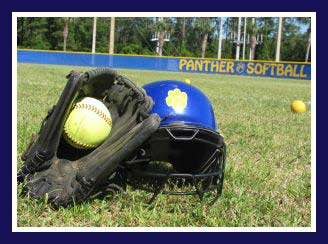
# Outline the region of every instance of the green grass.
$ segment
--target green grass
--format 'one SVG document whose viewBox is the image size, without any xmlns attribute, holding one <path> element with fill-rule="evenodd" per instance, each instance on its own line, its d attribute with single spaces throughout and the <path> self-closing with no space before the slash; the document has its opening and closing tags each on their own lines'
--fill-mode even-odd
<svg viewBox="0 0 328 244">
<path fill-rule="evenodd" d="M 199 74 L 130 70 L 118 70 L 123 74 L 140 85 L 156 80 L 167 79 L 190 79 L 193 84 L 207 94 L 213 105 L 218 125 L 225 138 L 228 148 L 226 173 L 222 197 L 211 207 L 206 206 L 207 199 L 201 204 L 196 197 L 160 196 L 151 209 L 146 203 L 150 195 L 142 191 L 134 191 L 129 187 L 127 195 L 119 195 L 114 199 L 96 200 L 56 211 L 46 204 L 18 196 L 18 226 L 311 226 L 311 220 L 311 112 L 296 114 L 290 112 L 290 104 L 293 99 L 310 100 L 310 81 Z M 18 143 L 17 148 L 19 157 L 27 145 L 31 134 L 37 132 L 41 121 L 50 107 L 55 104 L 66 82 L 65 76 L 73 69 L 84 71 L 90 69 L 85 67 L 50 66 L 42 65 L 18 64 Z M 18 157 L 18 166 L 23 164 Z"/>
</svg>

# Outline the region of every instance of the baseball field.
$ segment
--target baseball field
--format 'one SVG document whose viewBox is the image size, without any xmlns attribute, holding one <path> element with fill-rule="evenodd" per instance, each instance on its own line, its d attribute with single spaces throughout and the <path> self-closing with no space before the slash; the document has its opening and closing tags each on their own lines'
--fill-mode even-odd
<svg viewBox="0 0 328 244">
<path fill-rule="evenodd" d="M 170 79 L 179 80 L 190 79 L 192 84 L 205 93 L 212 103 L 220 132 L 224 135 L 227 146 L 226 172 L 222 197 L 210 208 L 206 197 L 202 203 L 196 196 L 185 196 L 181 197 L 160 195 L 150 207 L 147 202 L 151 196 L 147 193 L 128 187 L 127 194 L 118 194 L 114 199 L 110 196 L 86 202 L 67 209 L 54 210 L 45 202 L 39 202 L 20 195 L 23 186 L 18 186 L 17 209 L 18 226 L 96 226 L 178 226 L 276 226 L 311 226 L 311 110 L 299 115 L 290 111 L 290 103 L 296 99 L 307 101 L 311 100 L 311 81 L 297 80 L 262 78 L 222 75 L 134 70 L 117 70 L 140 85 L 153 81 Z M 20 156 L 29 142 L 31 135 L 38 132 L 42 120 L 48 111 L 56 102 L 66 83 L 65 77 L 72 69 L 84 71 L 92 68 L 48 65 L 25 64 L 19 63 L 18 67 L 17 100 L 17 157 L 18 169 L 22 164 Z"/>
</svg>

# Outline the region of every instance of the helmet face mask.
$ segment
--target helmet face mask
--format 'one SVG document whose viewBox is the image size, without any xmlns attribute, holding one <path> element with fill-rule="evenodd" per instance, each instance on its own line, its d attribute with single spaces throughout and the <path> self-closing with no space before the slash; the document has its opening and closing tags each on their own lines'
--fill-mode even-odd
<svg viewBox="0 0 328 244">
<path fill-rule="evenodd" d="M 178 195 L 197 195 L 202 199 L 205 192 L 215 192 L 214 203 L 221 194 L 223 185 L 225 164 L 226 146 L 222 137 L 216 130 L 216 124 L 212 107 L 207 97 L 200 91 L 196 88 L 180 81 L 160 81 L 147 84 L 144 88 L 148 95 L 152 97 L 155 103 L 152 113 L 157 113 L 163 118 L 160 127 L 140 149 L 138 156 L 127 162 L 122 166 L 127 173 L 127 182 L 134 187 L 154 194 L 150 201 L 151 203 L 159 193 Z M 178 97 L 169 98 L 172 94 Z"/>
</svg>

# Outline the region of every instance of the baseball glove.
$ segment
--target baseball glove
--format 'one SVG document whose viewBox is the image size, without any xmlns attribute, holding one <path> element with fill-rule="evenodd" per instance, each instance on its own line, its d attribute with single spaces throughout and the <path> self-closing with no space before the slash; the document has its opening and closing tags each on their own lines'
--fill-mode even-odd
<svg viewBox="0 0 328 244">
<path fill-rule="evenodd" d="M 17 178 L 19 183 L 25 181 L 25 192 L 34 198 L 41 199 L 47 198 L 50 203 L 56 208 L 69 206 L 73 202 L 78 203 L 87 199 L 103 190 L 108 179 L 112 177 L 120 163 L 135 155 L 139 146 L 158 128 L 160 120 L 157 114 L 149 114 L 153 104 L 152 100 L 143 89 L 136 86 L 133 82 L 110 69 L 98 69 L 83 73 L 72 71 L 68 76 L 68 81 L 57 103 L 48 113 L 42 123 L 39 133 L 31 138 L 31 142 L 22 156 L 24 164 L 18 173 Z M 75 149 L 63 139 L 63 127 L 69 113 L 72 109 L 76 100 L 87 96 L 102 100 L 110 112 L 112 119 L 112 128 L 109 136 L 100 146 L 94 149 L 84 150 Z"/>
</svg>

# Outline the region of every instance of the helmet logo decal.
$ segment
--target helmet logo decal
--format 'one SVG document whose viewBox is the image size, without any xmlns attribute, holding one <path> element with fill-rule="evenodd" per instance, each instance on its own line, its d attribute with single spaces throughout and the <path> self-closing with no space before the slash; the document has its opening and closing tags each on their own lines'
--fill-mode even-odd
<svg viewBox="0 0 328 244">
<path fill-rule="evenodd" d="M 170 107 L 171 107 L 177 112 L 183 112 L 183 111 L 187 105 L 188 96 L 187 95 L 185 92 L 181 92 L 180 89 L 176 88 L 173 90 L 168 91 L 168 94 L 165 100 L 166 100 L 166 104 Z"/>
</svg>

